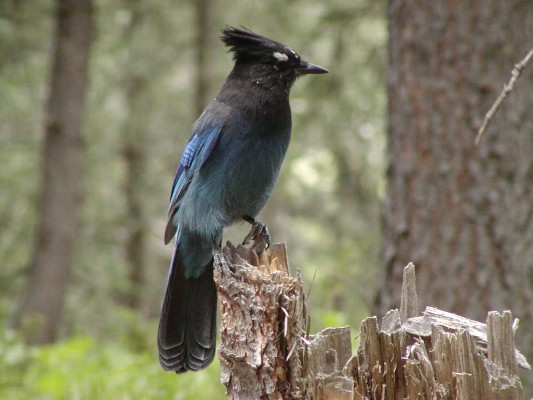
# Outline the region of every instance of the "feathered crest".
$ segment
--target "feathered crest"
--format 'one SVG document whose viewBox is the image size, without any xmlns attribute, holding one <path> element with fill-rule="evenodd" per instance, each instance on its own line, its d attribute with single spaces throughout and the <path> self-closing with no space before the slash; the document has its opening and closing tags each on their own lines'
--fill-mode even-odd
<svg viewBox="0 0 533 400">
<path fill-rule="evenodd" d="M 233 60 L 252 58 L 260 58 L 271 59 L 274 52 L 281 54 L 287 55 L 288 58 L 299 58 L 297 54 L 291 49 L 283 44 L 255 33 L 245 28 L 240 29 L 232 27 L 223 28 L 221 39 L 230 49 L 230 51 L 234 53 Z"/>
</svg>

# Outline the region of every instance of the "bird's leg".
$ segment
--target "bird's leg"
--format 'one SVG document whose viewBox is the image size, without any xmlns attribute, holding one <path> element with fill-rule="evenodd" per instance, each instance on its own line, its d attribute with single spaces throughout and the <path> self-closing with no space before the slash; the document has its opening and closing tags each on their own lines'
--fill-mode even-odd
<svg viewBox="0 0 533 400">
<path fill-rule="evenodd" d="M 270 235 L 266 225 L 256 220 L 252 217 L 248 216 L 243 216 L 244 220 L 252 225 L 251 230 L 245 238 L 242 244 L 245 245 L 249 243 L 251 239 L 255 242 L 253 246 L 258 254 L 270 246 Z"/>
</svg>

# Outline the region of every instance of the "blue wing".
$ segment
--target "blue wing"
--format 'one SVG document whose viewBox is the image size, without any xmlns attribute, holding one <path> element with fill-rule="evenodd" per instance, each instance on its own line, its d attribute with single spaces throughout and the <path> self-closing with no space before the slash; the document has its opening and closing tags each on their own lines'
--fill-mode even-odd
<svg viewBox="0 0 533 400">
<path fill-rule="evenodd" d="M 179 164 L 177 170 L 171 192 L 169 208 L 168 209 L 167 224 L 165 232 L 165 243 L 167 244 L 175 234 L 177 229 L 173 222 L 173 217 L 179 208 L 180 201 L 185 193 L 194 175 L 200 170 L 207 160 L 215 147 L 221 132 L 221 123 L 216 126 L 207 126 L 203 127 L 191 137 L 185 149 Z"/>
</svg>

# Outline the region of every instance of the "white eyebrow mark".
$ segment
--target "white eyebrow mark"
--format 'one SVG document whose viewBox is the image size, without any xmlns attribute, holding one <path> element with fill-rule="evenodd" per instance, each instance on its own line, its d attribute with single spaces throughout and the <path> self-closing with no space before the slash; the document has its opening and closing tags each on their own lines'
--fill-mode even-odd
<svg viewBox="0 0 533 400">
<path fill-rule="evenodd" d="M 274 52 L 273 55 L 278 61 L 286 61 L 288 60 L 288 56 L 286 54 L 278 52 Z"/>
</svg>

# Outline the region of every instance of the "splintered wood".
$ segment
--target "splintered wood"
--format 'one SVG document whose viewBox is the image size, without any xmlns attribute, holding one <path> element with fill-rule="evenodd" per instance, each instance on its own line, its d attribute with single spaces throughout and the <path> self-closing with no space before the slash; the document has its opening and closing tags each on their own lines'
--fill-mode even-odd
<svg viewBox="0 0 533 400">
<path fill-rule="evenodd" d="M 292 385 L 300 378 L 293 373 L 303 364 L 297 349 L 301 348 L 306 334 L 306 314 L 302 283 L 299 277 L 293 278 L 288 275 L 288 264 L 284 245 L 274 245 L 268 250 L 263 251 L 259 256 L 252 250 L 240 246 L 236 248 L 229 244 L 221 251 L 215 251 L 214 278 L 217 286 L 221 310 L 219 358 L 221 362 L 222 374 L 222 383 L 226 385 L 228 397 L 232 399 L 286 399 L 288 393 L 299 390 Z"/>
<path fill-rule="evenodd" d="M 531 369 L 524 356 L 514 348 L 514 333 L 518 324 L 512 320 L 511 312 L 490 312 L 486 324 L 467 319 L 429 306 L 419 317 L 416 290 L 415 269 L 412 263 L 405 268 L 400 311 L 391 309 L 379 324 L 375 316 L 361 322 L 358 351 L 352 356 L 350 327 L 329 328 L 315 335 L 307 336 L 307 318 L 303 286 L 300 277 L 290 277 L 285 244 L 278 244 L 258 255 L 252 250 L 240 246 L 236 248 L 229 244 L 221 251 L 215 251 L 215 278 L 221 305 L 221 332 L 219 356 L 222 369 L 222 379 L 230 399 L 296 399 L 375 400 L 429 399 L 433 400 L 472 399 L 523 399 L 523 390 L 518 374 L 518 366 Z"/>
<path fill-rule="evenodd" d="M 290 277 L 285 244 L 276 244 L 258 256 L 253 250 L 241 246 L 235 247 L 229 244 L 221 251 L 215 250 L 214 277 L 219 296 L 221 312 L 219 356 L 221 364 L 221 381 L 226 386 L 228 397 L 232 399 L 352 399 L 353 379 L 342 374 L 342 370 L 351 356 L 351 341 L 349 327 L 328 329 L 314 336 L 307 337 L 307 317 L 304 291 L 300 277 Z"/>
</svg>

